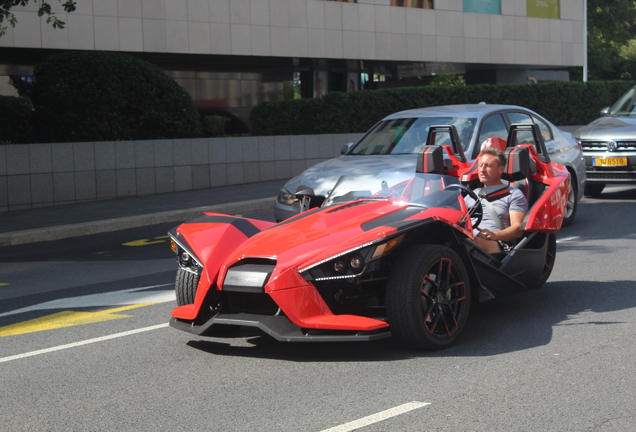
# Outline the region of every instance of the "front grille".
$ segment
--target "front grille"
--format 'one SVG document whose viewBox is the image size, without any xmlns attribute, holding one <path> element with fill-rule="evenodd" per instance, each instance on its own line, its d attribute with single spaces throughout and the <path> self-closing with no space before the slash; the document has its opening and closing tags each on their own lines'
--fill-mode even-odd
<svg viewBox="0 0 636 432">
<path fill-rule="evenodd" d="M 582 146 L 584 151 L 601 151 L 605 152 L 608 151 L 608 140 L 597 140 L 593 141 L 581 141 Z M 627 151 L 636 151 L 636 141 L 632 140 L 616 140 L 617 148 L 616 152 Z"/>
<path fill-rule="evenodd" d="M 586 174 L 588 181 L 589 179 L 602 180 L 631 180 L 636 181 L 636 173 L 632 172 L 587 172 Z"/>
<path fill-rule="evenodd" d="M 258 293 L 230 292 L 223 292 L 223 312 L 228 313 L 251 313 L 273 315 L 280 309 L 268 294 Z"/>
</svg>

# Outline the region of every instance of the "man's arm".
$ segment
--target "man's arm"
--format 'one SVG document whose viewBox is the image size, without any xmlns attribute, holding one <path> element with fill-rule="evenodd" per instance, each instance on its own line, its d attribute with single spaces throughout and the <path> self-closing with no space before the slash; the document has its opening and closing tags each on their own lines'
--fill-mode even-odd
<svg viewBox="0 0 636 432">
<path fill-rule="evenodd" d="M 526 212 L 511 211 L 509 212 L 510 218 L 510 227 L 504 229 L 499 231 L 491 231 L 486 229 L 480 230 L 479 237 L 492 241 L 510 241 L 523 236 L 523 232 L 520 228 L 521 228 Z"/>
</svg>

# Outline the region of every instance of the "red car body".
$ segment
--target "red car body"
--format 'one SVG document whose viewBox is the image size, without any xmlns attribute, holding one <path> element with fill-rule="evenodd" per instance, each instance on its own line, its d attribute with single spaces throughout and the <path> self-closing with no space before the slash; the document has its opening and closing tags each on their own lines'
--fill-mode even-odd
<svg viewBox="0 0 636 432">
<path fill-rule="evenodd" d="M 171 326 L 200 335 L 211 335 L 234 326 L 254 326 L 281 341 L 327 341 L 372 340 L 395 335 L 407 345 L 420 349 L 440 349 L 454 343 L 466 322 L 471 302 L 486 300 L 541 286 L 550 275 L 556 252 L 554 233 L 561 227 L 568 198 L 569 175 L 566 169 L 549 161 L 540 135 L 533 128 L 535 143 L 515 145 L 514 125 L 510 132 L 508 173 L 510 181 L 522 181 L 537 194 L 524 221 L 524 238 L 505 256 L 489 255 L 474 243 L 473 224 L 468 211 L 481 209 L 467 207 L 462 195 L 469 192 L 464 185 L 477 186 L 477 165 L 466 162 L 455 134 L 452 146 L 433 146 L 436 133 L 454 133 L 452 126 L 431 130 L 428 145 L 421 155 L 417 173 L 376 174 L 383 179 L 380 191 L 359 191 L 345 188 L 347 193 L 337 196 L 338 187 L 349 183 L 343 178 L 321 208 L 310 210 L 277 224 L 263 221 L 210 213 L 206 213 L 178 226 L 169 233 L 179 262 L 176 286 L 178 305 L 172 312 Z M 353 179 L 351 184 L 379 185 L 374 174 L 363 180 Z M 522 169 L 513 167 L 520 157 Z M 516 127 L 525 131 L 530 125 Z"/>
</svg>

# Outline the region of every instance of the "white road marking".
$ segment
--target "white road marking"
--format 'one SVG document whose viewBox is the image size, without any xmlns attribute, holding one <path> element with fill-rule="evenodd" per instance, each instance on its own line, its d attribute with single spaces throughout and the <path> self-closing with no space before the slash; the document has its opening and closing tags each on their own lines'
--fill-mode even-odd
<svg viewBox="0 0 636 432">
<path fill-rule="evenodd" d="M 431 403 L 421 402 L 417 402 L 413 401 L 369 416 L 363 418 L 321 431 L 322 432 L 347 432 L 374 424 L 419 408 L 429 405 Z"/>
<path fill-rule="evenodd" d="M 7 312 L 0 314 L 0 317 L 38 310 L 59 309 L 68 309 L 92 307 L 114 306 L 140 304 L 145 303 L 163 303 L 175 300 L 175 293 L 174 289 L 157 291 L 143 291 L 164 286 L 173 285 L 171 284 L 163 284 L 129 289 L 118 291 L 68 298 L 55 300 Z"/>
<path fill-rule="evenodd" d="M 0 363 L 11 361 L 48 353 L 81 346 L 127 336 L 139 333 L 150 331 L 161 328 L 166 328 L 169 324 L 167 323 L 152 326 L 105 336 L 96 338 L 73 343 L 49 348 L 16 355 L 2 358 L 0 358 Z"/>
<path fill-rule="evenodd" d="M 569 237 L 565 237 L 561 239 L 557 240 L 557 242 L 555 243 L 560 243 L 569 241 L 576 240 L 580 238 L 580 236 L 571 236 Z"/>
</svg>

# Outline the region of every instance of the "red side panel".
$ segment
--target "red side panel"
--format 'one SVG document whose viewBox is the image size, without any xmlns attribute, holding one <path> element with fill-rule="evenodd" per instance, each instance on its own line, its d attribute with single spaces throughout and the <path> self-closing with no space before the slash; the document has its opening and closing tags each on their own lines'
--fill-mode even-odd
<svg viewBox="0 0 636 432">
<path fill-rule="evenodd" d="M 389 326 L 386 322 L 365 317 L 350 315 L 333 315 L 314 286 L 306 282 L 305 286 L 295 288 L 273 291 L 269 292 L 273 299 L 284 312 L 287 317 L 296 325 L 303 328 L 314 328 L 340 330 L 371 331 Z"/>
<path fill-rule="evenodd" d="M 547 233 L 555 232 L 560 229 L 566 212 L 568 194 L 570 179 L 568 171 L 555 170 L 555 177 L 550 179 L 548 187 L 535 203 L 527 216 L 527 222 L 524 228 L 525 231 L 533 231 Z"/>
</svg>

